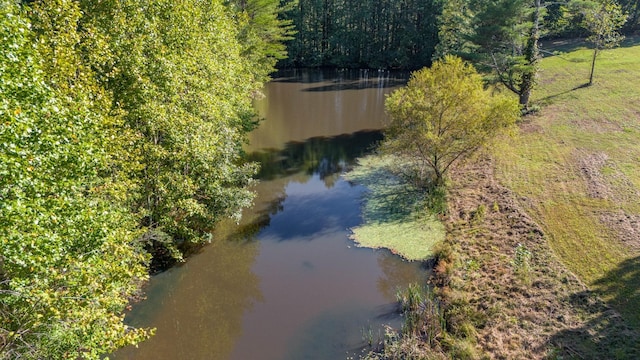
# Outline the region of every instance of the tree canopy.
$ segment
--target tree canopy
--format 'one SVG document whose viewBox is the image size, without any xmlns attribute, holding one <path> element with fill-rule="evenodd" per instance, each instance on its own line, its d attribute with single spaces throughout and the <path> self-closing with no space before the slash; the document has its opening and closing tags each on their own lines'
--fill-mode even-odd
<svg viewBox="0 0 640 360">
<path fill-rule="evenodd" d="M 443 183 L 445 174 L 455 162 L 468 156 L 485 144 L 500 131 L 514 124 L 519 115 L 518 103 L 513 98 L 501 95 L 492 95 L 490 90 L 484 89 L 482 79 L 473 67 L 458 57 L 446 56 L 441 60 L 436 61 L 431 68 L 424 68 L 413 73 L 406 87 L 397 90 L 384 102 L 391 119 L 386 131 L 383 146 L 384 151 L 405 156 L 413 161 L 419 177 L 437 186 Z"/>
<path fill-rule="evenodd" d="M 401 1 L 389 0 L 298 0 L 296 5 L 286 13 L 286 18 L 292 20 L 296 27 L 297 33 L 293 39 L 287 43 L 291 56 L 280 65 L 306 67 L 325 66 L 359 68 L 387 68 L 416 69 L 430 64 L 434 49 L 438 41 L 438 27 L 436 19 L 441 11 L 442 2 L 435 0 L 405 0 Z"/>
<path fill-rule="evenodd" d="M 205 241 L 220 218 L 239 216 L 241 208 L 251 204 L 250 184 L 257 165 L 243 161 L 241 148 L 247 133 L 256 125 L 251 102 L 284 50 L 281 43 L 291 31 L 289 22 L 277 20 L 278 7 L 261 8 L 261 16 L 222 0 L 150 1 L 0 0 L 0 359 L 58 359 L 97 358 L 127 344 L 135 344 L 153 333 L 151 329 L 134 329 L 123 324 L 123 310 L 147 278 L 150 252 L 165 251 L 178 258 L 183 244 Z"/>
<path fill-rule="evenodd" d="M 1 96 L 0 115 L 0 237 L 0 358 L 90 358 L 124 345 L 139 341 L 147 335 L 147 331 L 131 329 L 122 323 L 121 311 L 147 275 L 145 265 L 147 256 L 133 245 L 136 234 L 134 221 L 123 204 L 108 200 L 104 189 L 109 186 L 109 180 L 101 175 L 109 161 L 109 150 L 102 138 L 106 119 L 92 111 L 91 99 L 80 95 L 71 107 L 64 84 L 56 87 L 47 81 L 42 59 L 35 49 L 29 23 L 16 4 L 5 1 L 0 7 L 0 92 Z"/>
</svg>

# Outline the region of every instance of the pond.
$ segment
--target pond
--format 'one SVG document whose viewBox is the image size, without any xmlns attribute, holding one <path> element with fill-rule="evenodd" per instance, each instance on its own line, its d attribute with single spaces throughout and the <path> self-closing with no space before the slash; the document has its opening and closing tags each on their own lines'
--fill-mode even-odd
<svg viewBox="0 0 640 360">
<path fill-rule="evenodd" d="M 247 149 L 250 158 L 262 164 L 255 205 L 245 211 L 241 224 L 223 223 L 216 229 L 213 242 L 183 264 L 153 277 L 146 288 L 147 300 L 135 305 L 126 320 L 130 325 L 157 328 L 156 335 L 136 348 L 123 349 L 111 357 L 117 359 L 257 359 L 341 359 L 359 354 L 370 339 L 383 335 L 382 325 L 400 326 L 395 296 L 397 289 L 426 279 L 427 273 L 421 263 L 404 261 L 388 251 L 359 248 L 349 238 L 351 228 L 361 223 L 361 198 L 364 188 L 344 180 L 340 175 L 353 164 L 355 158 L 368 152 L 381 137 L 385 95 L 406 81 L 406 76 L 374 71 L 337 71 L 331 72 L 294 70 L 280 73 L 265 89 L 265 98 L 255 103 L 264 118 L 259 129 L 251 133 L 251 144 Z"/>
</svg>

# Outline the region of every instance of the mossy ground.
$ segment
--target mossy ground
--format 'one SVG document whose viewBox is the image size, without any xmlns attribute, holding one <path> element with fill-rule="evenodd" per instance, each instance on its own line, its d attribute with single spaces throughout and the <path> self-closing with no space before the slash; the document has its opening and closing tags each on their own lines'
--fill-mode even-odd
<svg viewBox="0 0 640 360">
<path fill-rule="evenodd" d="M 352 237 L 360 246 L 375 248 L 387 248 L 405 258 L 409 260 L 423 260 L 432 255 L 433 246 L 444 239 L 445 232 L 443 224 L 428 210 L 426 194 L 425 190 L 414 186 L 403 178 L 398 172 L 405 166 L 397 157 L 378 155 L 372 155 L 360 159 L 357 166 L 345 176 L 347 180 L 366 186 L 368 189 L 363 200 L 363 224 L 352 229 Z"/>
</svg>

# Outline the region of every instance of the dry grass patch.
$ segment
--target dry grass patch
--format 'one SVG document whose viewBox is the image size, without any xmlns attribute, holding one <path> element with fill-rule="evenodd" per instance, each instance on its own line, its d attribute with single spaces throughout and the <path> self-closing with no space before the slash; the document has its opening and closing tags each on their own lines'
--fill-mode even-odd
<svg viewBox="0 0 640 360">
<path fill-rule="evenodd" d="M 493 173 L 494 165 L 492 161 L 485 159 L 455 171 L 452 175 L 454 182 L 451 189 L 450 215 L 447 221 L 448 233 L 446 242 L 455 247 L 457 258 L 441 293 L 447 308 L 448 321 L 453 333 L 466 322 L 472 321 L 476 334 L 477 346 L 491 359 L 539 359 L 567 357 L 586 358 L 632 358 L 640 356 L 638 333 L 628 327 L 620 316 L 603 302 L 558 261 L 558 256 L 549 248 L 547 235 L 536 221 L 527 214 L 521 204 L 532 206 L 527 201 L 499 184 Z M 485 209 L 482 218 L 477 217 L 478 209 Z"/>
</svg>

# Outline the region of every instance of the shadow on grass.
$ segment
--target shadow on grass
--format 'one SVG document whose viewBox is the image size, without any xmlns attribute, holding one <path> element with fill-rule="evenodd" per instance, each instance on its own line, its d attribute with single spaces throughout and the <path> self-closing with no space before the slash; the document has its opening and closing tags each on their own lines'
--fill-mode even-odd
<svg viewBox="0 0 640 360">
<path fill-rule="evenodd" d="M 590 87 L 591 86 L 588 82 L 580 85 L 576 86 L 571 89 L 562 92 L 547 96 L 538 100 L 537 103 L 544 105 L 548 104 L 552 100 L 563 95 L 582 89 Z"/>
<path fill-rule="evenodd" d="M 390 223 L 411 220 L 416 216 L 422 216 L 426 213 L 436 215 L 444 212 L 446 203 L 446 191 L 432 184 L 427 180 L 418 180 L 422 178 L 417 175 L 418 171 L 412 162 L 398 158 L 387 158 L 380 156 L 378 160 L 361 162 L 358 168 L 346 175 L 348 180 L 368 187 L 371 191 L 367 197 L 368 205 L 365 209 L 364 217 L 367 222 L 374 223 Z"/>
<path fill-rule="evenodd" d="M 621 263 L 616 270 L 610 272 L 596 282 L 595 284 L 606 299 L 612 299 L 610 302 L 612 306 L 618 310 L 629 323 L 640 331 L 640 256 L 637 257 L 628 259 Z"/>
<path fill-rule="evenodd" d="M 588 42 L 583 38 L 572 38 L 568 39 L 551 39 L 543 40 L 544 46 L 540 49 L 543 57 L 561 56 L 574 51 L 585 49 L 592 49 L 592 44 Z M 620 43 L 620 47 L 632 47 L 640 44 L 640 35 L 626 35 L 625 39 Z"/>
<path fill-rule="evenodd" d="M 606 274 L 594 284 L 602 298 L 611 299 L 606 304 L 598 301 L 591 290 L 573 294 L 568 300 L 571 304 L 593 318 L 582 327 L 564 331 L 554 335 L 550 340 L 550 347 L 556 350 L 549 358 L 554 359 L 640 359 L 640 256 L 623 261 L 616 269 Z"/>
<path fill-rule="evenodd" d="M 367 222 L 378 223 L 403 221 L 412 218 L 417 211 L 421 210 L 421 206 L 425 194 L 418 189 L 403 183 L 387 167 L 379 167 L 369 171 L 365 176 L 357 177 L 356 182 L 371 188 L 375 187 L 375 191 L 368 197 L 368 205 L 364 214 Z"/>
</svg>

